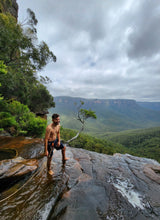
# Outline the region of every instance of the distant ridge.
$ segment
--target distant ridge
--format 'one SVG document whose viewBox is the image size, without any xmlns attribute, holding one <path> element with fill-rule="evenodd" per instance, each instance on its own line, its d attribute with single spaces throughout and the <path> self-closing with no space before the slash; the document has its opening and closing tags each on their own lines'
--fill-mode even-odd
<svg viewBox="0 0 160 220">
<path fill-rule="evenodd" d="M 146 128 L 160 126 L 160 111 L 157 110 L 151 109 L 152 103 L 147 103 L 143 104 L 142 102 L 136 102 L 135 100 L 125 99 L 89 99 L 77 97 L 59 96 L 54 98 L 56 105 L 56 107 L 49 110 L 50 113 L 57 112 L 62 116 L 62 122 L 64 127 L 74 129 L 78 128 L 78 122 L 72 118 L 74 118 L 74 114 L 77 110 L 75 104 L 75 103 L 80 104 L 80 100 L 84 102 L 83 108 L 90 109 L 96 112 L 97 118 L 96 120 L 88 120 L 86 128 L 86 132 L 91 132 L 98 134 L 104 132 L 117 131 L 121 131 L 131 129 L 142 128 Z M 160 103 L 156 103 L 157 106 L 160 106 Z"/>
<path fill-rule="evenodd" d="M 139 105 L 145 108 L 157 111 L 160 111 L 160 102 L 138 102 Z"/>
</svg>

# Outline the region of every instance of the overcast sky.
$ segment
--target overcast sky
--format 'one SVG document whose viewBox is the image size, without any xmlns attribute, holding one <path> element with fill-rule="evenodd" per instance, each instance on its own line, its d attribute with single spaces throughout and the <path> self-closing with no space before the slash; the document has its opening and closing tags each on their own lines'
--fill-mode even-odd
<svg viewBox="0 0 160 220">
<path fill-rule="evenodd" d="M 49 76 L 52 81 L 48 86 L 50 93 L 54 96 L 59 96 L 63 95 L 68 96 L 88 98 L 115 99 L 133 99 L 139 101 L 160 101 L 160 0 L 142 0 L 138 1 L 132 0 L 41 0 L 17 0 L 19 7 L 19 21 L 22 22 L 26 17 L 26 10 L 29 8 L 34 11 L 38 20 L 37 28 L 39 41 L 45 41 L 56 56 L 58 62 L 48 64 L 40 74 Z"/>
</svg>

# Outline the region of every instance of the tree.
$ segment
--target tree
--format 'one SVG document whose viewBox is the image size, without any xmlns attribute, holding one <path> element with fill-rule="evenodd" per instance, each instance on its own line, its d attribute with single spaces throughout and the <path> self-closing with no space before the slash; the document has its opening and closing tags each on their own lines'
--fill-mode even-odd
<svg viewBox="0 0 160 220">
<path fill-rule="evenodd" d="M 35 26 L 38 22 L 33 11 L 28 9 L 28 18 L 24 28 L 22 24 L 18 24 L 16 18 L 6 11 L 11 2 L 10 0 L 2 0 L 0 3 L 0 86 L 0 94 L 3 94 L 4 99 L 0 96 L 0 130 L 5 129 L 13 135 L 25 134 L 35 136 L 41 136 L 45 130 L 46 125 L 46 121 L 36 116 L 33 112 L 42 111 L 54 105 L 53 97 L 49 93 L 45 86 L 38 80 L 37 71 L 42 70 L 47 63 L 51 61 L 56 61 L 56 57 L 49 49 L 48 45 L 44 42 L 38 43 Z M 30 110 L 34 111 L 30 112 Z"/>
<path fill-rule="evenodd" d="M 29 66 L 33 68 L 33 70 L 40 70 L 50 61 L 56 61 L 56 56 L 52 53 L 54 52 L 50 51 L 48 45 L 44 42 L 42 42 L 38 44 L 36 27 L 38 21 L 36 20 L 34 12 L 32 12 L 29 8 L 28 11 L 29 17 L 25 25 L 18 24 L 16 20 L 12 15 L 8 13 L 4 14 L 5 13 L 0 13 L 0 25 L 1 29 L 0 36 L 0 59 L 4 61 L 4 63 L 8 66 L 25 67 Z"/>
<path fill-rule="evenodd" d="M 3 61 L 0 60 L 0 75 L 2 75 L 7 73 L 7 69 L 3 62 Z M 2 98 L 0 93 L 0 100 L 4 99 L 3 98 L 3 96 Z M 1 87 L 1 82 L 0 85 Z"/>
<path fill-rule="evenodd" d="M 4 64 L 3 61 L 0 60 L 0 74 L 6 74 L 7 72 L 7 68 Z"/>
<path fill-rule="evenodd" d="M 90 118 L 96 119 L 97 117 L 95 113 L 95 112 L 90 109 L 88 110 L 81 108 L 84 103 L 83 101 L 80 101 L 80 104 L 77 108 L 77 118 L 76 116 L 77 120 L 81 123 L 81 128 L 80 130 L 74 137 L 67 141 L 67 143 L 69 143 L 77 138 L 84 129 L 85 125 L 87 119 Z"/>
<path fill-rule="evenodd" d="M 0 3 L 0 13 L 4 13 L 10 8 L 12 4 L 11 0 L 1 0 Z"/>
<path fill-rule="evenodd" d="M 49 108 L 50 107 L 55 107 L 54 100 L 53 102 L 53 98 L 49 93 L 47 89 L 46 91 L 46 87 L 42 84 L 38 82 L 34 87 L 33 89 L 32 87 L 32 92 L 30 98 L 31 100 L 31 104 L 29 104 L 29 109 L 30 107 L 31 111 L 36 112 L 40 112 L 44 110 Z M 43 103 L 42 101 L 43 98 Z"/>
<path fill-rule="evenodd" d="M 38 43 L 37 36 L 36 26 L 38 21 L 37 20 L 34 13 L 28 8 L 28 17 L 24 24 L 18 24 L 15 18 L 11 14 L 7 13 L 0 13 L 0 59 L 4 61 L 4 63 L 7 67 L 8 74 L 0 76 L 0 82 L 2 83 L 2 87 L 0 88 L 0 92 L 4 97 L 6 99 L 15 99 L 26 105 L 28 105 L 31 110 L 35 112 L 40 110 L 41 111 L 45 110 L 50 107 L 54 106 L 53 97 L 49 93 L 45 86 L 40 82 L 38 80 L 36 73 L 44 67 L 47 63 L 51 61 L 56 62 L 56 57 L 45 42 Z M 35 102 L 36 99 L 35 94 L 37 94 L 39 103 Z"/>
</svg>

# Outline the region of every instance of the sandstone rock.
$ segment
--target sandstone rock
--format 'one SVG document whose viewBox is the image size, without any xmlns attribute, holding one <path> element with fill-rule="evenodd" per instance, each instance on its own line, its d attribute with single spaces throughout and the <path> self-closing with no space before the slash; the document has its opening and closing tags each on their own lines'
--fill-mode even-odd
<svg viewBox="0 0 160 220">
<path fill-rule="evenodd" d="M 147 164 L 146 166 L 145 164 L 144 171 L 144 172 L 146 175 L 147 176 L 151 179 L 158 183 L 159 185 L 160 183 L 160 166 L 158 166 L 151 164 Z"/>
<path fill-rule="evenodd" d="M 2 2 L 3 8 L 2 12 L 8 12 L 17 19 L 18 17 L 18 5 L 16 1 L 17 0 L 12 0 L 10 1 L 4 1 Z"/>
<path fill-rule="evenodd" d="M 18 16 L 18 5 L 16 1 L 17 0 L 12 0 L 12 5 L 9 9 L 10 12 L 17 20 Z"/>
<path fill-rule="evenodd" d="M 69 188 L 52 208 L 48 219 L 69 219 L 91 219 L 95 220 L 102 219 L 153 219 L 160 220 L 160 193 L 159 174 L 154 171 L 160 171 L 160 164 L 154 160 L 136 157 L 126 154 L 124 155 L 120 154 L 116 154 L 113 156 L 104 155 L 80 149 L 75 149 L 71 148 L 70 150 L 73 156 L 69 155 L 73 159 L 69 161 L 66 168 L 66 172 L 69 177 L 68 186 Z M 152 170 L 152 172 L 147 172 L 146 168 Z"/>
<path fill-rule="evenodd" d="M 6 159 L 10 159 L 15 157 L 16 155 L 17 157 L 17 151 L 14 149 L 0 149 L 0 161 Z"/>
<path fill-rule="evenodd" d="M 30 179 L 20 190 L 8 198 L 0 201 L 1 209 L 0 217 L 4 220 L 13 219 L 51 220 L 56 219 L 65 220 L 69 219 L 76 220 L 86 220 L 90 219 L 95 220 L 104 219 L 121 220 L 148 220 L 160 220 L 160 193 L 159 174 L 160 164 L 154 160 L 137 157 L 127 154 L 116 154 L 112 156 L 96 153 L 81 149 L 77 149 L 68 147 L 65 155 L 71 159 L 63 165 L 61 160 L 62 156 L 60 151 L 54 151 L 52 164 L 53 176 L 48 175 L 46 169 L 46 157 L 38 157 L 39 168 L 35 174 Z M 44 146 L 37 143 L 25 148 L 25 154 L 26 157 L 32 154 L 44 149 Z M 14 167 L 10 172 L 14 176 Z M 6 198 L 4 194 L 1 198 Z M 16 159 L 20 161 L 21 159 Z"/>
<path fill-rule="evenodd" d="M 6 131 L 0 131 L 0 138 L 2 135 L 2 137 L 6 136 L 7 137 L 11 137 L 11 134 Z"/>
<path fill-rule="evenodd" d="M 30 174 L 33 171 L 37 169 L 38 165 L 38 163 L 36 159 L 29 159 L 29 160 L 21 158 L 22 157 L 17 157 L 17 158 L 5 160 L 0 161 L 0 192 L 1 192 L 7 188 L 8 188 L 16 182 L 21 179 L 25 177 L 26 174 Z"/>
</svg>

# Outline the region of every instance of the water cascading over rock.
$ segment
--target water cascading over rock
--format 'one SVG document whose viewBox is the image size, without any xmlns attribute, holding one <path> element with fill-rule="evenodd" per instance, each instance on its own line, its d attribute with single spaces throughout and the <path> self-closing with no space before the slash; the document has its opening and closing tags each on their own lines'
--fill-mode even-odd
<svg viewBox="0 0 160 220">
<path fill-rule="evenodd" d="M 70 159 L 64 164 L 62 164 L 61 152 L 55 151 L 53 156 L 52 167 L 54 174 L 53 176 L 48 175 L 46 169 L 46 157 L 37 157 L 44 149 L 43 143 L 36 143 L 36 142 L 16 149 L 19 151 L 19 156 L 25 156 L 26 159 L 28 152 L 28 159 L 33 159 L 33 154 L 38 159 L 38 168 L 22 186 L 15 192 L 11 190 L 12 194 L 0 201 L 0 205 L 1 209 L 0 218 L 6 220 L 9 218 L 20 220 L 20 219 L 45 220 L 59 219 L 85 220 L 91 219 L 95 220 L 104 219 L 110 219 L 114 220 L 121 219 L 133 219 L 137 220 L 146 219 L 160 220 L 160 164 L 154 160 L 137 157 L 127 154 L 116 154 L 112 156 L 92 152 L 82 149 L 78 149 L 67 147 L 67 155 Z M 20 139 L 18 142 L 14 141 L 15 149 L 20 143 Z"/>
</svg>

